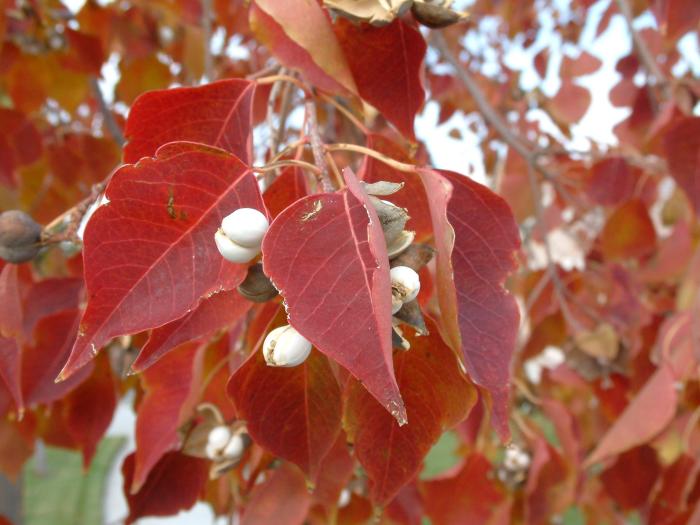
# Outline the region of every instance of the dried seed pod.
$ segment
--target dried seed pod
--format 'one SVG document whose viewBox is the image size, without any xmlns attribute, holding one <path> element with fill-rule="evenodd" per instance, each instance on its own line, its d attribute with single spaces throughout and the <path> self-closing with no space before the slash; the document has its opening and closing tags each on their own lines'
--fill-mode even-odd
<svg viewBox="0 0 700 525">
<path fill-rule="evenodd" d="M 266 302 L 278 295 L 278 291 L 274 286 L 269 278 L 264 274 L 262 264 L 256 263 L 248 268 L 248 272 L 246 278 L 237 288 L 239 293 L 244 297 L 252 302 L 261 303 Z"/>
<path fill-rule="evenodd" d="M 418 334 L 422 335 L 426 335 L 429 333 L 426 326 L 418 301 L 414 300 L 404 303 L 402 306 L 395 314 L 395 318 L 410 326 L 415 329 Z"/>
<path fill-rule="evenodd" d="M 362 185 L 365 191 L 368 195 L 377 196 L 386 196 L 391 195 L 402 189 L 404 186 L 404 182 L 398 183 L 391 182 L 385 181 L 376 181 L 378 182 L 370 183 L 362 182 Z"/>
<path fill-rule="evenodd" d="M 12 263 L 22 263 L 32 260 L 38 253 L 41 247 L 40 242 L 40 238 L 42 229 L 40 225 L 33 220 L 31 216 L 19 210 L 10 210 L 0 214 L 0 258 Z"/>
<path fill-rule="evenodd" d="M 398 256 L 406 250 L 407 250 L 415 238 L 415 232 L 411 231 L 403 230 L 393 241 L 390 245 L 387 245 L 387 253 L 389 258 L 392 259 Z"/>
<path fill-rule="evenodd" d="M 391 245 L 399 236 L 404 229 L 406 223 L 410 217 L 405 209 L 395 205 L 393 203 L 370 196 L 370 199 L 376 211 L 383 230 L 387 246 Z"/>
<path fill-rule="evenodd" d="M 410 245 L 398 255 L 392 258 L 391 263 L 391 267 L 402 266 L 406 266 L 416 271 L 418 271 L 428 263 L 433 258 L 435 251 L 433 248 L 426 244 L 414 244 L 416 243 Z"/>
<path fill-rule="evenodd" d="M 465 16 L 444 6 L 434 3 L 416 0 L 412 3 L 411 10 L 413 15 L 418 22 L 428 27 L 435 29 L 443 28 L 458 22 Z"/>
</svg>

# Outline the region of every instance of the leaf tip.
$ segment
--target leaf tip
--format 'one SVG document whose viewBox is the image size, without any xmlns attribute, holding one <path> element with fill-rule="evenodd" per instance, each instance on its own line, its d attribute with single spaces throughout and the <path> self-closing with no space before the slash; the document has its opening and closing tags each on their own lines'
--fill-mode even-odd
<svg viewBox="0 0 700 525">
<path fill-rule="evenodd" d="M 399 426 L 403 426 L 408 424 L 407 413 L 403 402 L 399 397 L 399 401 L 393 400 L 390 401 L 387 406 L 387 409 L 390 413 L 396 420 Z"/>
</svg>

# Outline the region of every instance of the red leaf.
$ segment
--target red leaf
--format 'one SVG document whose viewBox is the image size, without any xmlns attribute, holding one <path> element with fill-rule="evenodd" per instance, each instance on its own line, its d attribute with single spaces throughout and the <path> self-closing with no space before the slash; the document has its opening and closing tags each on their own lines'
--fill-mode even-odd
<svg viewBox="0 0 700 525">
<path fill-rule="evenodd" d="M 125 137 L 129 140 L 124 149 L 124 162 L 133 163 L 144 157 L 153 156 L 159 147 L 172 141 L 191 141 L 221 148 L 234 154 L 245 163 L 250 164 L 252 157 L 252 106 L 255 83 L 240 79 L 228 79 L 197 87 L 183 87 L 148 92 L 138 97 L 130 109 L 125 129 Z"/>
<path fill-rule="evenodd" d="M 271 0 L 257 0 L 250 6 L 250 25 L 258 40 L 266 46 L 284 66 L 301 71 L 309 82 L 326 91 L 357 93 L 357 89 L 345 57 L 333 32 L 330 21 L 318 3 L 304 0 L 289 0 L 282 2 Z"/>
<path fill-rule="evenodd" d="M 580 55 L 576 58 L 564 56 L 561 67 L 561 73 L 562 77 L 575 77 L 589 75 L 599 70 L 602 65 L 602 61 L 595 56 L 583 50 Z"/>
<path fill-rule="evenodd" d="M 341 405 L 340 389 L 326 357 L 314 350 L 303 364 L 293 368 L 278 368 L 267 366 L 261 351 L 256 351 L 232 376 L 227 390 L 233 400 L 240 418 L 246 420 L 248 431 L 254 441 L 275 455 L 294 463 L 303 471 L 312 482 L 316 480 L 321 462 L 333 445 L 340 431 Z"/>
<path fill-rule="evenodd" d="M 606 258 L 613 260 L 632 258 L 640 258 L 652 252 L 656 245 L 656 236 L 655 229 L 645 205 L 638 198 L 626 202 L 616 209 L 608 219 L 600 235 L 601 250 Z"/>
<path fill-rule="evenodd" d="M 22 305 L 20 293 L 20 285 L 18 279 L 18 267 L 13 264 L 7 264 L 0 273 L 0 378 L 5 384 L 17 407 L 21 411 L 24 407 L 21 384 L 21 348 L 18 341 L 23 340 L 23 326 Z"/>
<path fill-rule="evenodd" d="M 505 498 L 502 490 L 491 475 L 492 468 L 490 462 L 483 456 L 475 453 L 470 455 L 459 473 L 455 477 L 431 481 L 423 483 L 424 500 L 426 511 L 434 525 L 455 525 L 487 523 L 494 513 L 498 504 Z"/>
<path fill-rule="evenodd" d="M 93 370 L 93 366 L 86 366 L 67 380 L 56 384 L 55 379 L 66 360 L 74 343 L 78 328 L 80 311 L 76 309 L 70 309 L 43 317 L 36 325 L 33 345 L 25 345 L 22 351 L 22 387 L 26 405 L 47 404 L 62 398 L 90 375 Z"/>
<path fill-rule="evenodd" d="M 227 326 L 233 325 L 247 313 L 253 303 L 244 299 L 236 290 L 217 293 L 203 299 L 196 308 L 181 318 L 153 330 L 149 338 L 131 367 L 136 372 L 144 370 L 153 364 L 178 345 L 213 333 Z"/>
<path fill-rule="evenodd" d="M 650 493 L 656 482 L 661 469 L 654 449 L 647 444 L 630 450 L 620 455 L 615 463 L 601 473 L 600 477 L 603 485 L 610 496 L 622 509 L 629 510 L 644 505 L 648 500 Z"/>
<path fill-rule="evenodd" d="M 83 280 L 79 278 L 58 278 L 54 279 L 48 279 L 32 284 L 29 288 L 24 299 L 24 310 L 23 329 L 26 338 L 31 339 L 37 323 L 43 318 L 66 310 L 78 308 L 83 288 Z"/>
<path fill-rule="evenodd" d="M 279 469 L 275 470 L 267 481 L 255 487 L 251 493 L 249 501 L 241 519 L 241 525 L 268 525 L 276 523 L 287 525 L 299 525 L 303 524 L 310 506 L 311 498 L 302 474 L 289 464 L 284 464 Z"/>
<path fill-rule="evenodd" d="M 319 474 L 313 494 L 314 500 L 323 504 L 328 507 L 335 507 L 337 503 L 342 490 L 345 487 L 352 475 L 354 466 L 354 461 L 350 454 L 346 440 L 345 432 L 341 432 L 332 448 L 323 459 L 319 470 Z"/>
<path fill-rule="evenodd" d="M 525 489 L 525 523 L 535 525 L 548 525 L 550 516 L 563 512 L 572 503 L 568 498 L 569 494 L 564 493 L 558 488 L 565 478 L 565 473 L 563 461 L 557 452 L 544 438 L 537 436 L 533 447 L 534 451 L 532 461 L 528 473 Z"/>
<path fill-rule="evenodd" d="M 20 382 L 21 372 L 21 350 L 15 339 L 0 337 L 0 377 L 15 403 L 19 411 L 24 407 Z"/>
<path fill-rule="evenodd" d="M 403 183 L 404 187 L 396 193 L 386 198 L 393 203 L 408 210 L 410 217 L 405 229 L 416 231 L 416 241 L 423 241 L 432 235 L 432 224 L 430 220 L 430 210 L 426 193 L 420 178 L 417 174 L 398 171 L 377 160 L 367 156 L 357 177 L 366 182 L 386 181 L 399 183 Z M 384 136 L 376 134 L 370 134 L 367 138 L 367 147 L 375 150 L 401 162 L 411 163 L 412 159 L 407 156 L 405 150 L 397 144 Z"/>
<path fill-rule="evenodd" d="M 139 407 L 136 425 L 136 441 L 135 466 L 130 490 L 133 494 L 139 491 L 152 470 L 166 453 L 179 447 L 180 439 L 177 431 L 190 415 L 199 392 L 196 387 L 200 379 L 204 346 L 188 345 L 168 354 L 142 374 L 142 379 L 145 395 Z"/>
<path fill-rule="evenodd" d="M 284 170 L 265 191 L 263 196 L 265 204 L 271 216 L 275 217 L 286 208 L 309 193 L 307 186 L 307 180 L 304 171 L 299 168 L 293 167 Z"/>
<path fill-rule="evenodd" d="M 576 84 L 569 79 L 565 78 L 559 90 L 551 100 L 547 104 L 552 117 L 558 124 L 566 129 L 571 124 L 579 121 L 586 114 L 591 102 L 591 94 L 589 90 Z"/>
<path fill-rule="evenodd" d="M 19 111 L 2 108 L 0 112 L 0 182 L 14 186 L 16 182 L 15 177 L 15 172 L 18 167 L 30 164 L 39 159 L 42 152 L 42 139 L 36 127 L 28 120 L 24 114 Z"/>
<path fill-rule="evenodd" d="M 395 20 L 387 26 L 377 27 L 366 24 L 354 24 L 340 16 L 333 27 L 347 59 L 361 97 L 374 106 L 406 137 L 415 141 L 414 126 L 414 119 L 424 102 L 425 94 L 421 79 L 421 70 L 427 46 L 419 30 L 400 19 Z"/>
<path fill-rule="evenodd" d="M 595 203 L 610 206 L 617 205 L 633 197 L 636 186 L 639 181 L 639 172 L 628 165 L 624 158 L 611 156 L 598 161 L 592 166 L 590 175 L 586 180 L 586 193 Z"/>
<path fill-rule="evenodd" d="M 586 460 L 584 466 L 589 466 L 610 456 L 620 453 L 647 442 L 664 429 L 674 417 L 678 400 L 677 381 L 692 371 L 693 356 L 690 315 L 687 311 L 668 320 L 659 337 L 659 343 L 664 360 L 659 367 L 599 441 L 595 449 Z"/>
<path fill-rule="evenodd" d="M 96 211 L 85 230 L 83 251 L 88 297 L 88 305 L 81 322 L 80 333 L 61 377 L 66 378 L 86 362 L 112 337 L 153 328 L 180 318 L 198 303 L 201 297 L 216 291 L 235 288 L 245 276 L 245 266 L 230 264 L 220 256 L 212 238 L 224 215 L 240 207 L 264 208 L 255 178 L 247 167 L 234 157 L 219 150 L 189 143 L 172 143 L 159 149 L 156 159 L 145 159 L 135 165 L 126 165 L 114 173 L 106 192 L 110 202 Z"/>
<path fill-rule="evenodd" d="M 389 502 L 405 484 L 414 478 L 420 468 L 424 457 L 443 432 L 464 419 L 476 401 L 476 391 L 461 373 L 459 365 L 451 349 L 444 343 L 439 335 L 437 326 L 427 317 L 426 322 L 430 334 L 422 337 L 411 337 L 411 350 L 397 353 L 394 358 L 396 374 L 405 402 L 410 424 L 401 427 L 376 402 L 358 382 L 352 381 L 348 387 L 344 423 L 358 459 L 366 471 L 370 484 L 370 497 L 375 504 L 383 505 Z"/>
<path fill-rule="evenodd" d="M 670 172 L 680 187 L 684 189 L 695 211 L 696 216 L 700 216 L 700 117 L 688 117 L 679 120 L 667 133 L 664 139 L 664 144 Z"/>
<path fill-rule="evenodd" d="M 207 462 L 202 459 L 184 455 L 177 452 L 170 452 L 163 457 L 153 469 L 138 493 L 132 494 L 129 490 L 132 484 L 135 462 L 134 454 L 127 455 L 122 467 L 122 472 L 124 479 L 124 488 L 129 508 L 129 515 L 126 521 L 127 525 L 133 523 L 138 519 L 145 516 L 168 516 L 190 508 L 195 504 L 208 478 L 208 471 Z"/>
<path fill-rule="evenodd" d="M 519 322 L 519 313 L 514 298 L 503 289 L 505 278 L 516 268 L 515 254 L 520 245 L 518 229 L 511 211 L 505 201 L 485 187 L 464 176 L 452 172 L 421 169 L 420 173 L 429 198 L 437 251 L 437 285 L 442 323 L 449 341 L 453 348 L 461 350 L 468 371 L 472 379 L 491 393 L 496 428 L 504 440 L 509 434 L 507 408 L 510 373 L 509 368 Z"/>
<path fill-rule="evenodd" d="M 393 373 L 391 339 L 391 320 L 389 266 L 383 234 L 376 212 L 351 171 L 345 170 L 347 188 L 341 192 L 309 196 L 291 205 L 274 220 L 264 239 L 262 248 L 264 270 L 284 297 L 287 305 L 289 322 L 321 351 L 345 367 L 366 386 L 375 398 L 401 422 L 405 420 L 405 411 Z"/>
<path fill-rule="evenodd" d="M 655 16 L 662 32 L 669 43 L 676 43 L 684 33 L 697 27 L 698 21 L 700 18 L 700 5 L 694 0 L 655 0 L 652 4 L 652 12 Z"/>
</svg>

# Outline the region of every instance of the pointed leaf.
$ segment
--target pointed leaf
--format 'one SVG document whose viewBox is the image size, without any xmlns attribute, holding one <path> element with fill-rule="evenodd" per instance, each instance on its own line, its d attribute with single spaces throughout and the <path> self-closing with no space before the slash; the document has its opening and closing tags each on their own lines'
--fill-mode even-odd
<svg viewBox="0 0 700 525">
<path fill-rule="evenodd" d="M 138 409 L 136 425 L 136 442 L 135 463 L 132 483 L 130 488 L 131 494 L 139 491 L 152 469 L 167 452 L 179 448 L 180 438 L 177 431 L 190 415 L 199 392 L 196 387 L 201 379 L 202 356 L 204 348 L 193 343 L 170 353 L 143 373 L 142 378 L 145 394 Z"/>
<path fill-rule="evenodd" d="M 632 258 L 640 258 L 651 253 L 656 245 L 656 234 L 654 225 L 643 202 L 637 199 L 633 199 L 624 203 L 614 211 L 608 219 L 600 235 L 601 250 L 606 258 L 613 260 Z"/>
<path fill-rule="evenodd" d="M 235 290 L 216 293 L 203 299 L 196 308 L 181 318 L 153 330 L 149 338 L 131 367 L 135 371 L 141 371 L 146 369 L 175 347 L 185 342 L 194 340 L 213 333 L 227 326 L 233 325 L 246 314 L 253 304 L 245 299 Z"/>
<path fill-rule="evenodd" d="M 686 193 L 695 211 L 696 216 L 700 216 L 700 117 L 687 117 L 678 120 L 668 132 L 664 138 L 664 144 L 670 172 L 678 184 Z"/>
<path fill-rule="evenodd" d="M 287 305 L 289 322 L 321 351 L 345 367 L 362 382 L 375 398 L 401 422 L 405 422 L 405 411 L 394 377 L 392 360 L 389 265 L 382 231 L 375 211 L 353 174 L 346 169 L 345 175 L 348 188 L 338 193 L 313 195 L 298 201 L 282 212 L 271 224 L 262 245 L 264 270 L 284 297 Z"/>
<path fill-rule="evenodd" d="M 284 523 L 284 525 L 303 525 L 311 503 L 311 498 L 303 476 L 298 470 L 288 464 L 284 464 L 279 469 L 275 470 L 267 481 L 255 487 L 250 495 L 250 499 L 241 519 L 241 525 L 268 525 L 274 523 Z"/>
<path fill-rule="evenodd" d="M 137 493 L 133 494 L 129 491 L 133 480 L 135 465 L 135 457 L 132 453 L 125 459 L 122 468 L 122 472 L 124 480 L 124 490 L 129 508 L 129 515 L 126 521 L 127 525 L 133 523 L 138 519 L 145 516 L 167 516 L 176 514 L 180 511 L 191 508 L 196 502 L 207 481 L 208 473 L 207 461 L 175 452 L 170 452 L 163 457 L 151 472 L 145 483 Z"/>
<path fill-rule="evenodd" d="M 518 229 L 510 209 L 504 200 L 485 187 L 456 172 L 419 170 L 429 198 L 437 251 L 437 286 L 443 326 L 452 347 L 461 350 L 467 369 L 472 379 L 491 393 L 496 428 L 503 439 L 509 435 L 507 409 L 510 374 L 509 368 L 519 322 L 519 314 L 515 299 L 503 289 L 504 280 L 516 268 L 515 255 L 520 246 Z"/>
<path fill-rule="evenodd" d="M 461 373 L 459 364 L 453 352 L 440 338 L 437 326 L 430 319 L 426 319 L 429 335 L 410 338 L 411 347 L 408 351 L 395 354 L 394 361 L 397 379 L 406 403 L 409 424 L 402 427 L 384 411 L 359 383 L 353 382 L 348 386 L 345 419 L 345 427 L 350 439 L 354 444 L 355 454 L 367 473 L 370 483 L 370 497 L 375 504 L 383 505 L 389 502 L 407 482 L 413 479 L 420 469 L 424 457 L 443 432 L 464 419 L 476 401 L 476 391 Z"/>
<path fill-rule="evenodd" d="M 492 477 L 492 466 L 486 457 L 476 453 L 469 456 L 459 473 L 455 477 L 439 479 L 423 483 L 423 489 L 426 512 L 434 525 L 459 525 L 469 523 L 488 523 L 500 502 L 504 500 L 505 496 L 500 486 Z"/>
<path fill-rule="evenodd" d="M 664 429 L 672 420 L 676 412 L 678 397 L 676 382 L 691 372 L 694 361 L 692 345 L 692 324 L 690 320 L 690 314 L 686 312 L 669 319 L 662 330 L 659 339 L 664 360 L 609 429 L 598 442 L 596 448 L 586 460 L 584 466 L 588 466 L 616 454 L 620 453 L 647 442 Z"/>
<path fill-rule="evenodd" d="M 133 163 L 144 157 L 153 156 L 159 147 L 169 142 L 178 141 L 196 142 L 221 148 L 234 154 L 245 163 L 251 163 L 251 150 L 252 108 L 255 83 L 240 79 L 228 79 L 197 87 L 186 87 L 152 91 L 143 94 L 131 106 L 125 129 L 125 136 L 128 142 L 124 149 L 124 162 Z"/>
<path fill-rule="evenodd" d="M 256 351 L 232 376 L 228 386 L 228 391 L 233 400 L 240 418 L 246 420 L 248 431 L 254 441 L 275 455 L 294 463 L 304 472 L 311 481 L 315 482 L 321 462 L 333 445 L 340 429 L 341 409 L 340 388 L 325 356 L 314 350 L 303 364 L 292 368 L 279 368 L 267 366 L 261 351 Z"/>
<path fill-rule="evenodd" d="M 421 79 L 421 71 L 426 52 L 427 46 L 419 30 L 398 19 L 383 27 L 377 27 L 367 24 L 355 24 L 343 18 L 339 18 L 334 25 L 334 29 L 354 77 L 360 96 L 372 105 L 407 138 L 415 141 L 414 126 L 414 118 L 424 103 L 425 95 Z"/>
<path fill-rule="evenodd" d="M 305 0 L 289 0 L 282 2 L 271 0 L 255 0 L 250 9 L 250 24 L 258 40 L 264 44 L 285 67 L 299 70 L 312 84 L 326 91 L 337 92 L 348 91 L 356 95 L 357 88 L 343 52 L 333 32 L 330 20 L 318 3 Z"/>
<path fill-rule="evenodd" d="M 189 143 L 172 143 L 161 148 L 155 159 L 145 159 L 135 165 L 125 165 L 114 174 L 106 192 L 110 202 L 96 210 L 85 231 L 83 255 L 89 303 L 82 319 L 79 335 L 62 375 L 67 377 L 85 363 L 111 338 L 156 327 L 182 317 L 199 302 L 200 298 L 215 291 L 233 289 L 245 276 L 245 266 L 228 263 L 220 255 L 214 243 L 214 234 L 225 215 L 240 207 L 264 208 L 255 178 L 247 167 L 234 157 L 220 150 Z"/>
</svg>

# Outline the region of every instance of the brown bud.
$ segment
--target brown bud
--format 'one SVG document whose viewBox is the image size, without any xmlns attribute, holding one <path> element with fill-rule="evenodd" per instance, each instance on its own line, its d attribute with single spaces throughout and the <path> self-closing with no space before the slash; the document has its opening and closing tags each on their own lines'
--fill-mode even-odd
<svg viewBox="0 0 700 525">
<path fill-rule="evenodd" d="M 446 27 L 459 21 L 464 17 L 461 14 L 441 5 L 422 1 L 415 1 L 412 5 L 411 10 L 413 15 L 419 23 L 431 28 L 437 29 Z"/>
<path fill-rule="evenodd" d="M 264 273 L 261 262 L 249 267 L 247 275 L 245 279 L 238 287 L 238 291 L 242 296 L 251 301 L 258 303 L 266 302 L 278 295 L 278 292 L 270 280 Z"/>
<path fill-rule="evenodd" d="M 12 263 L 22 263 L 32 260 L 37 254 L 41 247 L 39 243 L 42 229 L 29 215 L 19 210 L 10 210 L 0 214 L 0 258 Z"/>
<path fill-rule="evenodd" d="M 391 260 L 391 267 L 402 266 L 406 266 L 417 272 L 433 258 L 435 250 L 427 244 L 413 243 L 396 257 Z"/>
</svg>

